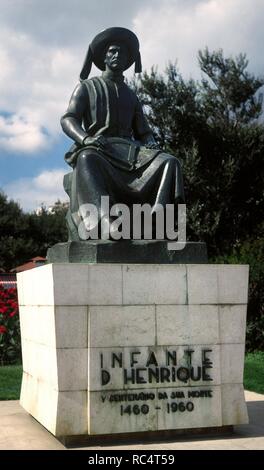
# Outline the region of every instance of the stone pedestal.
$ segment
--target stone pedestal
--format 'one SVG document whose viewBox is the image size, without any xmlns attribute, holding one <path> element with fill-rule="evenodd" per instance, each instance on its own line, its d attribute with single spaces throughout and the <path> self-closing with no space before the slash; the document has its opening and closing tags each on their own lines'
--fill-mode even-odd
<svg viewBox="0 0 264 470">
<path fill-rule="evenodd" d="M 208 263 L 207 250 L 206 244 L 202 242 L 186 242 L 184 247 L 179 250 L 172 249 L 168 249 L 170 242 L 163 240 L 123 240 L 118 242 L 109 240 L 105 241 L 101 240 L 89 240 L 85 241 L 71 241 L 63 243 L 59 243 L 49 248 L 47 254 L 48 262 L 53 263 L 102 263 L 137 264 L 139 260 L 143 264 L 153 264 L 154 259 L 156 264 L 201 264 Z"/>
<path fill-rule="evenodd" d="M 55 436 L 96 435 L 217 427 L 246 423 L 248 419 L 243 390 L 243 372 L 248 280 L 248 267 L 239 265 L 193 265 L 87 264 L 61 263 L 47 265 L 18 274 L 18 285 L 22 340 L 23 366 L 23 378 L 21 394 L 21 405 Z"/>
</svg>

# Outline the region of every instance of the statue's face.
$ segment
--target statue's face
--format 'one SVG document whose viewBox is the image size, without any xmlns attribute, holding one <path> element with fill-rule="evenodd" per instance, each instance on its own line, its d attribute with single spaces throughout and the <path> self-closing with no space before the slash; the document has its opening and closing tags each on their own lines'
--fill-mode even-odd
<svg viewBox="0 0 264 470">
<path fill-rule="evenodd" d="M 128 53 L 126 48 L 122 45 L 110 45 L 107 50 L 105 59 L 106 69 L 108 68 L 109 69 L 113 71 L 124 71 L 126 67 L 128 58 Z"/>
</svg>

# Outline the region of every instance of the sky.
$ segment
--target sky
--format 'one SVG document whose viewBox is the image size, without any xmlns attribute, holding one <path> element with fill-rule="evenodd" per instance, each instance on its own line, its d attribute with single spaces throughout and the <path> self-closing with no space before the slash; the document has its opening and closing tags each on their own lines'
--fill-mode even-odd
<svg viewBox="0 0 264 470">
<path fill-rule="evenodd" d="M 226 56 L 236 56 L 241 52 L 246 53 L 249 60 L 249 71 L 257 75 L 264 75 L 264 56 L 263 52 L 264 36 L 264 0 L 88 0 L 0 0 L 0 188 L 11 198 L 17 201 L 25 211 L 33 211 L 42 204 L 49 206 L 59 198 L 63 201 L 68 199 L 62 187 L 63 175 L 71 170 L 64 161 L 64 154 L 73 142 L 63 134 L 60 125 L 60 118 L 65 111 L 72 92 L 78 82 L 78 78 L 88 46 L 96 34 L 108 27 L 120 26 L 132 29 L 139 37 L 143 69 L 149 71 L 152 65 L 158 66 L 159 72 L 163 72 L 169 61 L 177 62 L 178 68 L 185 78 L 201 79 L 201 75 L 197 63 L 197 51 L 208 46 L 210 51 L 222 48 Z M 125 73 L 128 78 L 133 75 L 133 66 Z M 100 73 L 94 66 L 90 76 Z"/>
</svg>

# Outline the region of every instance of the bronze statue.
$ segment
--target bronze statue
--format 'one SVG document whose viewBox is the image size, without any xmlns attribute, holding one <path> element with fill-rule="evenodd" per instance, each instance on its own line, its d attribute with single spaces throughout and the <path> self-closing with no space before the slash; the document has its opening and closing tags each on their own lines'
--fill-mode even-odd
<svg viewBox="0 0 264 470">
<path fill-rule="evenodd" d="M 67 110 L 61 120 L 63 131 L 76 142 L 65 156 L 67 163 L 73 167 L 73 172 L 64 178 L 64 186 L 70 197 L 70 208 L 67 218 L 71 240 L 83 239 L 77 227 L 82 219 L 88 233 L 92 232 L 98 222 L 85 216 L 85 207 L 89 204 L 94 204 L 98 210 L 100 220 L 104 222 L 99 233 L 102 238 L 102 227 L 112 223 L 101 205 L 101 196 L 109 196 L 110 206 L 117 203 L 126 203 L 130 208 L 134 204 L 150 204 L 154 213 L 157 205 L 184 203 L 184 194 L 180 163 L 175 157 L 165 153 L 157 147 L 151 130 L 144 115 L 141 105 L 136 95 L 124 82 L 123 72 L 135 62 L 135 73 L 141 73 L 141 63 L 138 39 L 134 33 L 124 28 L 114 27 L 99 33 L 90 44 L 80 76 L 80 81 L 73 93 Z M 103 72 L 101 76 L 88 79 L 92 62 Z"/>
</svg>

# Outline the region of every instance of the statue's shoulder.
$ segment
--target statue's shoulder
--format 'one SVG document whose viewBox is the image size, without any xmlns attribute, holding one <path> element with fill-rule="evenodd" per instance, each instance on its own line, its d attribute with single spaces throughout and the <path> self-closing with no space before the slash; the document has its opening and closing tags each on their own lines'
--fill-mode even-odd
<svg viewBox="0 0 264 470">
<path fill-rule="evenodd" d="M 100 83 L 101 77 L 95 77 L 87 78 L 87 79 L 82 81 L 81 83 L 85 86 L 89 88 L 93 88 L 99 81 Z"/>
<path fill-rule="evenodd" d="M 98 91 L 100 88 L 100 77 L 94 77 L 83 80 L 81 83 L 83 88 L 85 88 L 85 92 L 88 93 L 88 97 L 91 99 L 92 97 L 94 100 L 98 93 Z"/>
</svg>

